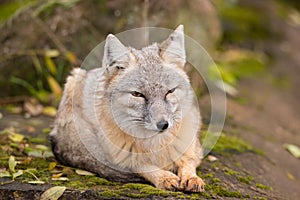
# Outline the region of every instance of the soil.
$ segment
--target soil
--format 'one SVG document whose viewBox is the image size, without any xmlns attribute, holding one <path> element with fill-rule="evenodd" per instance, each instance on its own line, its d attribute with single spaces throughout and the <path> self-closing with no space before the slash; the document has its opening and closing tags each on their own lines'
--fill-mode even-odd
<svg viewBox="0 0 300 200">
<path fill-rule="evenodd" d="M 300 93 L 299 87 L 300 81 L 298 77 L 300 73 L 299 41 L 300 26 L 289 22 L 278 17 L 271 16 L 273 25 L 282 29 L 282 36 L 276 39 L 261 43 L 262 50 L 266 52 L 273 58 L 268 68 L 268 72 L 251 78 L 242 79 L 239 83 L 237 88 L 239 92 L 238 97 L 227 97 L 227 116 L 224 131 L 228 137 L 237 137 L 254 147 L 239 150 L 229 147 L 223 152 L 214 149 L 210 154 L 216 157 L 218 161 L 212 162 L 205 158 L 197 171 L 207 184 L 206 192 L 202 194 L 169 193 L 149 192 L 139 189 L 146 187 L 145 185 L 137 187 L 128 187 L 123 184 L 104 186 L 100 184 L 87 189 L 72 187 L 68 187 L 60 199 L 127 199 L 139 197 L 145 199 L 160 199 L 164 198 L 175 199 L 268 199 L 300 199 L 300 160 L 294 157 L 284 149 L 283 144 L 288 143 L 300 146 L 300 109 L 299 105 Z M 46 138 L 47 134 L 42 134 L 43 128 L 50 127 L 53 122 L 53 118 L 43 116 L 26 119 L 21 114 L 11 114 L 1 110 L 3 117 L 0 121 L 0 130 L 10 126 L 16 127 L 21 133 L 29 136 Z M 0 199 L 39 199 L 41 194 L 47 189 L 51 187 L 51 183 L 39 186 L 28 184 L 17 180 L 12 183 L 0 185 Z M 204 96 L 200 102 L 205 121 L 209 121 L 209 112 L 207 108 L 208 96 Z M 28 125 L 36 128 L 33 133 L 28 132 Z M 0 178 L 0 182 L 8 182 L 8 178 Z M 6 167 L 0 164 L 0 168 Z"/>
</svg>

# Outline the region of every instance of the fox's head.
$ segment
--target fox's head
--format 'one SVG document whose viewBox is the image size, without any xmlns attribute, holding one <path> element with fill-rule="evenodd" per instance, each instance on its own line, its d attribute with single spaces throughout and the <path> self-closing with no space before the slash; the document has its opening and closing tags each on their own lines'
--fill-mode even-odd
<svg viewBox="0 0 300 200">
<path fill-rule="evenodd" d="M 183 26 L 181 24 L 166 40 L 159 44 L 155 43 L 140 50 L 124 46 L 116 37 L 111 34 L 107 36 L 106 42 L 104 50 L 103 65 L 106 69 L 105 73 L 107 85 L 106 90 L 106 95 L 110 102 L 111 112 L 115 121 L 122 130 L 137 137 L 146 137 L 158 133 L 165 134 L 168 130 L 179 127 L 181 121 L 190 109 L 193 101 L 193 96 L 189 80 L 183 69 L 186 61 Z"/>
</svg>

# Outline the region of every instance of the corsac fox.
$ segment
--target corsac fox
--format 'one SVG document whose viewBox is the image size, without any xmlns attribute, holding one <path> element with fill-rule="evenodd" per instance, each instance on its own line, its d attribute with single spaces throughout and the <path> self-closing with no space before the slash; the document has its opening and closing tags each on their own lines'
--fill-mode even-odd
<svg viewBox="0 0 300 200">
<path fill-rule="evenodd" d="M 181 24 L 163 43 L 155 43 L 139 50 L 124 46 L 112 33 L 107 36 L 103 54 L 102 67 L 90 70 L 77 68 L 73 70 L 72 75 L 68 77 L 53 129 L 49 136 L 53 151 L 58 161 L 63 164 L 87 170 L 96 173 L 101 177 L 116 181 L 149 181 L 159 189 L 201 192 L 204 188 L 204 183 L 196 173 L 196 167 L 200 164 L 202 157 L 202 150 L 199 140 L 199 129 L 201 125 L 200 111 L 196 105 L 193 93 L 188 77 L 184 71 L 186 60 L 183 26 Z"/>
</svg>

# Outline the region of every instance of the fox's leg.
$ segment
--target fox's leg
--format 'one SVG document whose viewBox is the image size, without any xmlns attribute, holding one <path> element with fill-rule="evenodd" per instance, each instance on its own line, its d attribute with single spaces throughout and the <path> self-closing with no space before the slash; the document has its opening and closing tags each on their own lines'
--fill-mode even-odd
<svg viewBox="0 0 300 200">
<path fill-rule="evenodd" d="M 179 188 L 182 190 L 193 192 L 200 192 L 204 191 L 204 182 L 201 178 L 197 176 L 196 171 L 196 167 L 199 165 L 195 163 L 194 160 L 185 160 L 183 159 L 178 162 L 178 175 L 180 178 L 180 184 Z"/>
<path fill-rule="evenodd" d="M 145 166 L 141 168 L 139 168 L 139 174 L 147 180 L 154 184 L 155 186 L 156 187 L 160 189 L 171 190 L 178 190 L 179 188 L 180 182 L 180 178 L 172 172 L 161 169 L 155 166 Z"/>
</svg>

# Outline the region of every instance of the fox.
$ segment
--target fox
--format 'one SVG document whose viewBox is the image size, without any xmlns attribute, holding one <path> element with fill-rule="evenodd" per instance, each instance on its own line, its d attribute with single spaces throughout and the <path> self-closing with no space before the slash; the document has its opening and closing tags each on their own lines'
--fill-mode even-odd
<svg viewBox="0 0 300 200">
<path fill-rule="evenodd" d="M 199 138 L 200 137 L 201 117 L 187 73 L 185 72 L 186 56 L 183 25 L 179 25 L 163 42 L 157 43 L 138 49 L 125 45 L 113 34 L 108 35 L 105 42 L 101 67 L 89 70 L 75 68 L 67 79 L 61 101 L 58 109 L 53 128 L 49 136 L 53 152 L 59 163 L 93 172 L 99 176 L 112 181 L 125 182 L 149 182 L 159 189 L 176 191 L 199 192 L 204 191 L 204 182 L 197 174 L 196 168 L 200 165 L 203 158 L 203 153 Z"/>
</svg>

